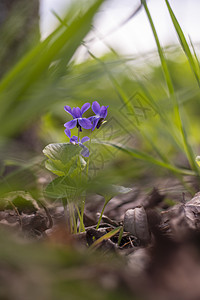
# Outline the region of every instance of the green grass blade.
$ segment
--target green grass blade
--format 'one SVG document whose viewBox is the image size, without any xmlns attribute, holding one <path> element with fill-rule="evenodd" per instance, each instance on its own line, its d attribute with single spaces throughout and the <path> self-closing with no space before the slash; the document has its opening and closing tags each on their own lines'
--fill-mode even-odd
<svg viewBox="0 0 200 300">
<path fill-rule="evenodd" d="M 138 124 L 138 119 L 134 109 L 132 105 L 131 105 L 129 100 L 126 94 L 121 87 L 117 81 L 113 76 L 111 72 L 109 70 L 106 65 L 102 60 L 98 58 L 93 54 L 90 51 L 89 53 L 91 56 L 93 58 L 100 63 L 103 67 L 106 73 L 111 81 L 112 84 L 117 94 L 121 100 L 125 105 L 127 109 L 130 113 L 130 114 L 135 116 L 135 121 L 137 121 L 132 124 L 134 125 L 136 129 L 138 129 L 137 122 Z"/>
<path fill-rule="evenodd" d="M 200 71 L 200 64 L 196 51 L 193 43 L 189 35 L 190 42 L 194 55 L 194 56 L 196 60 L 197 66 L 198 64 L 198 68 Z"/>
<path fill-rule="evenodd" d="M 181 119 L 180 113 L 179 106 L 175 93 L 173 85 L 171 78 L 163 51 L 153 22 L 152 18 L 146 3 L 146 0 L 142 0 L 143 5 L 146 13 L 153 33 L 156 43 L 163 71 L 165 77 L 169 92 L 170 95 L 174 105 L 174 120 L 172 120 L 176 125 L 178 129 L 179 129 L 183 139 L 184 146 L 187 156 L 187 157 L 192 169 L 196 171 L 195 172 L 199 173 L 199 171 L 196 165 L 195 160 L 195 156 L 191 147 L 189 143 L 184 125 Z"/>
<path fill-rule="evenodd" d="M 139 123 L 139 122 L 133 106 L 133 105 L 130 104 L 130 101 L 126 93 L 119 84 L 110 71 L 105 63 L 100 59 L 95 56 L 90 52 L 90 55 L 97 61 L 102 65 L 106 73 L 110 79 L 113 86 L 117 94 L 122 102 L 126 106 L 127 110 L 134 118 L 133 123 L 136 130 L 142 135 L 143 135 L 144 139 L 148 141 L 154 150 L 160 157 L 164 162 L 168 161 L 166 156 L 165 156 L 163 152 L 162 154 L 159 148 L 152 142 L 150 138 L 148 138 L 144 131 L 140 131 L 139 126 L 136 124 Z M 169 124 L 168 120 L 165 115 L 165 113 L 160 110 L 158 104 L 154 100 L 148 93 L 148 95 L 145 99 L 147 103 L 155 112 L 159 114 L 164 121 L 164 123 L 167 123 L 167 127 L 169 130 Z M 146 95 L 147 93 L 146 88 L 145 90 L 143 85 L 142 90 L 145 94 Z"/>
<path fill-rule="evenodd" d="M 185 175 L 196 175 L 196 173 L 194 171 L 182 168 L 179 168 L 172 165 L 166 162 L 161 161 L 139 150 L 133 148 L 127 147 L 117 144 L 110 142 L 103 141 L 101 142 L 98 141 L 98 143 L 101 143 L 105 145 L 113 147 L 128 154 L 136 159 L 138 159 L 144 161 L 144 162 L 159 166 L 160 167 L 167 169 L 175 173 Z"/>
<path fill-rule="evenodd" d="M 5 76 L 0 83 L 0 100 L 1 104 L 0 119 L 0 135 L 4 136 L 13 134 L 20 130 L 20 126 L 24 126 L 24 123 L 31 121 L 44 111 L 45 107 L 56 100 L 51 96 L 50 100 L 48 96 L 42 99 L 27 97 L 27 95 L 34 94 L 34 88 L 35 84 L 40 86 L 44 85 L 48 94 L 48 84 L 50 89 L 52 89 L 54 85 L 66 70 L 67 66 L 75 52 L 81 43 L 86 34 L 90 31 L 93 18 L 98 9 L 103 2 L 103 0 L 96 0 L 85 12 L 76 16 L 71 22 L 68 27 L 61 25 L 55 31 L 52 35 L 38 45 L 31 51 Z M 53 63 L 55 66 L 51 67 Z"/>
<path fill-rule="evenodd" d="M 193 71 L 199 86 L 200 86 L 200 77 L 199 70 L 196 64 L 185 37 L 183 32 L 174 14 L 168 1 L 169 0 L 165 0 L 169 13 L 175 29 L 177 33 L 181 46 L 187 57 L 192 70 Z"/>
<path fill-rule="evenodd" d="M 147 15 L 149 22 L 151 26 L 156 43 L 158 51 L 162 66 L 164 75 L 165 77 L 169 92 L 170 95 L 173 95 L 174 93 L 174 89 L 171 78 L 167 65 L 165 57 L 161 46 L 160 43 L 155 27 L 152 19 L 148 8 L 146 2 L 146 0 L 142 0 L 143 5 Z"/>
<path fill-rule="evenodd" d="M 108 240 L 109 239 L 118 233 L 121 229 L 121 227 L 118 227 L 114 229 L 104 235 L 97 240 L 91 245 L 89 249 L 91 249 L 91 250 L 95 248 L 96 247 L 105 240 Z"/>
</svg>

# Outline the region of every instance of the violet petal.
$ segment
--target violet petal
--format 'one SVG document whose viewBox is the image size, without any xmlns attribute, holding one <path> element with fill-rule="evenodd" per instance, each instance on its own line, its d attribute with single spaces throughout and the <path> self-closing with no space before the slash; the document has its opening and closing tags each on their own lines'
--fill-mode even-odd
<svg viewBox="0 0 200 300">
<path fill-rule="evenodd" d="M 79 107 L 74 108 L 76 107 L 74 107 L 72 110 L 73 117 L 76 118 L 80 118 L 81 116 L 81 111 Z"/>
<path fill-rule="evenodd" d="M 78 121 L 79 125 L 85 129 L 91 129 L 92 128 L 92 124 L 91 121 L 86 118 L 79 118 Z"/>
<path fill-rule="evenodd" d="M 72 110 L 70 106 L 66 105 L 65 107 L 64 105 L 64 110 L 70 114 L 72 115 Z"/>
<path fill-rule="evenodd" d="M 109 106 L 102 106 L 100 110 L 100 117 L 105 119 L 107 115 L 107 107 Z"/>
<path fill-rule="evenodd" d="M 74 136 L 70 139 L 71 144 L 72 143 L 73 143 L 77 144 L 78 142 L 78 137 Z"/>
<path fill-rule="evenodd" d="M 86 103 L 82 106 L 81 111 L 81 115 L 83 115 L 83 113 L 87 111 L 90 107 L 90 103 Z"/>
<path fill-rule="evenodd" d="M 93 121 L 93 126 L 92 131 L 95 129 L 98 123 L 98 121 L 102 118 L 98 117 L 97 118 L 95 117 Z"/>
<path fill-rule="evenodd" d="M 81 151 L 81 155 L 84 157 L 89 157 L 90 151 L 89 153 L 89 149 L 85 146 L 81 144 L 82 145 L 80 145 L 83 150 Z"/>
<path fill-rule="evenodd" d="M 70 138 L 71 137 L 71 133 L 69 129 L 67 127 L 64 131 L 66 135 Z"/>
<path fill-rule="evenodd" d="M 96 101 L 95 100 L 92 104 L 92 109 L 94 113 L 98 115 L 100 112 L 100 106 L 98 102 Z"/>
<path fill-rule="evenodd" d="M 91 139 L 87 136 L 86 136 L 82 138 L 81 141 L 82 144 L 85 142 L 89 141 Z"/>
<path fill-rule="evenodd" d="M 77 119 L 74 119 L 64 124 L 65 127 L 69 129 L 71 129 L 75 127 L 77 123 Z"/>
</svg>

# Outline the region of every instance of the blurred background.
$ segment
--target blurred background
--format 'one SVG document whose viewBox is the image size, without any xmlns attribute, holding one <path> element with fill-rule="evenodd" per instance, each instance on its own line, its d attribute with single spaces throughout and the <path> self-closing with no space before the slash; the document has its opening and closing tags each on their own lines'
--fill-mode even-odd
<svg viewBox="0 0 200 300">
<path fill-rule="evenodd" d="M 66 200 L 62 195 L 75 190 L 78 185 L 66 186 L 51 172 L 44 167 L 46 159 L 42 151 L 50 143 L 68 143 L 69 139 L 64 132 L 64 124 L 72 118 L 64 110 L 64 105 L 80 107 L 86 102 L 98 101 L 102 105 L 109 105 L 106 123 L 92 133 L 83 129 L 81 136 L 90 135 L 92 142 L 86 146 L 90 148 L 89 169 L 87 180 L 87 191 L 90 195 L 91 212 L 96 216 L 97 200 L 103 201 L 103 197 L 93 194 L 115 195 L 110 187 L 114 184 L 133 188 L 133 194 L 125 199 L 114 198 L 107 211 L 114 218 L 119 219 L 119 210 L 131 204 L 141 203 L 141 192 L 144 200 L 153 199 L 156 216 L 174 204 L 190 200 L 199 189 L 199 168 L 195 160 L 200 151 L 199 117 L 200 105 L 200 71 L 199 52 L 200 2 L 196 0 L 150 0 L 146 1 L 116 0 L 55 0 L 0 0 L 0 209 L 1 225 L 14 228 L 14 236 L 0 232 L 1 245 L 0 250 L 0 299 L 67 299 L 105 299 L 155 299 L 155 291 L 160 291 L 161 299 L 199 299 L 199 253 L 199 232 L 195 242 L 195 249 L 189 246 L 194 236 L 189 234 L 188 241 L 184 236 L 179 240 L 181 228 L 189 228 L 191 214 L 185 222 L 186 211 L 177 212 L 174 224 L 178 227 L 174 238 L 181 242 L 181 248 L 172 241 L 162 242 L 155 247 L 153 257 L 148 248 L 132 261 L 133 268 L 128 269 L 123 255 L 122 259 L 109 250 L 99 255 L 75 246 L 65 224 L 60 230 L 54 232 L 52 239 L 46 240 L 46 227 L 42 224 L 44 234 L 38 243 L 19 242 L 16 238 L 16 230 L 21 234 L 20 217 L 37 216 L 42 211 L 43 220 L 48 218 L 42 207 L 38 208 L 43 203 L 53 211 L 57 204 L 61 209 Z M 149 258 L 155 258 L 150 269 L 145 273 L 141 261 L 149 263 Z M 192 219 L 196 227 L 200 225 L 196 220 L 199 214 L 198 202 Z M 52 187 L 54 198 L 47 194 L 48 184 L 54 179 Z M 89 109 L 84 116 L 89 117 L 94 113 Z M 38 224 L 31 224 L 29 229 L 36 228 Z M 13 215 L 15 219 L 17 227 L 13 226 Z M 5 219 L 5 215 L 9 216 L 10 224 Z M 71 135 L 78 134 L 74 128 Z M 115 211 L 117 204 L 120 209 Z"/>
<path fill-rule="evenodd" d="M 200 21 L 197 15 L 200 5 L 198 1 L 167 1 L 149 0 L 146 8 L 138 1 L 119 1 L 115 0 L 105 1 L 52 1 L 48 0 L 27 2 L 22 0 L 16 1 L 1 1 L 0 23 L 1 46 L 0 55 L 1 68 L 0 97 L 1 106 L 0 117 L 2 193 L 22 188 L 25 181 L 19 179 L 18 172 L 29 172 L 29 175 L 25 174 L 27 184 L 26 189 L 32 192 L 35 188 L 33 177 L 38 181 L 44 172 L 44 158 L 41 151 L 48 143 L 68 142 L 63 125 L 70 117 L 63 109 L 63 105 L 80 106 L 87 102 L 99 101 L 100 105 L 109 105 L 108 122 L 93 134 L 94 142 L 91 146 L 91 172 L 104 178 L 103 171 L 106 167 L 109 182 L 130 185 L 135 180 L 146 186 L 150 174 L 154 171 L 156 180 L 170 176 L 180 181 L 191 180 L 193 193 L 198 188 L 194 179 L 200 173 L 194 159 L 199 152 L 199 131 L 198 120 L 199 98 L 199 41 L 198 30 Z M 92 111 L 88 111 L 87 116 L 91 115 Z M 11 173 L 14 179 L 10 182 Z"/>
<path fill-rule="evenodd" d="M 95 55 L 99 56 L 109 51 L 109 47 L 113 48 L 119 53 L 125 55 L 141 55 L 144 53 L 151 51 L 156 50 L 156 46 L 154 38 L 146 17 L 144 9 L 140 9 L 133 18 L 133 14 L 140 5 L 140 0 L 133 0 L 135 1 L 127 0 L 123 1 L 117 0 L 111 0 L 105 3 L 95 18 L 94 27 L 94 31 L 91 38 L 93 40 L 88 39 L 88 45 Z M 194 43 L 199 43 L 199 34 L 198 29 L 200 25 L 200 21 L 198 17 L 198 12 L 200 8 L 200 4 L 198 0 L 182 0 L 184 1 L 175 0 L 170 2 L 173 10 L 181 25 L 186 36 L 190 36 Z M 152 15 L 162 46 L 168 46 L 174 44 L 178 44 L 177 36 L 172 23 L 170 21 L 170 16 L 164 1 L 156 0 L 148 0 L 148 5 Z M 59 16 L 63 16 L 65 11 L 72 1 L 68 0 L 61 0 L 57 1 L 49 0 L 40 0 L 40 27 L 42 39 L 44 38 L 54 29 L 58 22 L 53 12 L 56 12 Z"/>
</svg>

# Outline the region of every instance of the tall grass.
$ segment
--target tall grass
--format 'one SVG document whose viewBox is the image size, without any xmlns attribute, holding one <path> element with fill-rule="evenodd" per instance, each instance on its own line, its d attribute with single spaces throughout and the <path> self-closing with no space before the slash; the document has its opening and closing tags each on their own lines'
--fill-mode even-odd
<svg viewBox="0 0 200 300">
<path fill-rule="evenodd" d="M 90 5 L 82 7 L 76 1 L 63 20 L 59 16 L 60 24 L 56 30 L 48 37 L 34 46 L 0 81 L 0 135 L 2 141 L 17 136 L 32 124 L 40 122 L 38 139 L 41 139 L 43 144 L 51 142 L 61 142 L 66 140 L 63 130 L 63 125 L 67 117 L 64 113 L 62 106 L 68 104 L 74 106 L 96 100 L 105 105 L 109 104 L 108 123 L 102 127 L 94 138 L 91 151 L 91 163 L 96 169 L 108 166 L 107 173 L 111 182 L 123 180 L 128 182 L 134 176 L 140 178 L 149 167 L 161 176 L 170 173 L 182 179 L 186 175 L 200 175 L 195 162 L 195 157 L 198 152 L 199 139 L 196 112 L 199 107 L 197 101 L 199 94 L 198 84 L 200 79 L 198 59 L 193 45 L 193 55 L 186 38 L 167 0 L 165 2 L 178 36 L 185 55 L 185 61 L 179 49 L 173 48 L 163 49 L 156 31 L 147 3 L 143 0 L 142 4 L 153 33 L 157 47 L 157 53 L 153 53 L 138 66 L 139 57 L 122 57 L 114 51 L 104 57 L 98 58 L 89 50 L 89 59 L 78 65 L 73 60 L 74 55 L 81 44 L 87 44 L 83 40 L 91 29 L 92 20 L 104 0 L 96 0 Z M 1 181 L 2 192 L 23 188 L 22 181 L 17 185 L 9 184 L 16 180 L 16 171 Z M 28 163 L 22 158 L 20 171 L 24 174 L 24 170 L 29 170 L 35 174 L 35 160 Z M 181 58 L 178 65 L 173 60 L 173 54 L 169 54 L 170 50 Z M 159 67 L 150 62 L 149 57 L 153 60 L 158 56 L 160 60 Z M 37 160 L 37 172 L 42 171 L 41 163 Z M 115 167 L 121 159 L 124 163 L 119 168 Z M 108 178 L 102 174 L 101 179 L 103 184 Z M 137 106 L 141 105 L 146 108 L 145 112 Z M 31 189 L 27 183 L 25 189 Z M 6 150 L 2 156 L 6 157 Z M 27 178 L 33 178 L 30 174 Z"/>
<path fill-rule="evenodd" d="M 111 193 L 110 184 L 134 185 L 139 181 L 143 187 L 154 178 L 176 177 L 184 184 L 185 176 L 200 176 L 194 158 L 198 154 L 200 140 L 199 129 L 199 84 L 200 78 L 197 51 L 192 43 L 193 54 L 177 20 L 167 0 L 165 1 L 180 41 L 184 54 L 176 46 L 163 50 L 149 10 L 145 0 L 141 1 L 153 32 L 158 51 L 147 55 L 139 66 L 140 57 L 122 57 L 114 51 L 98 59 L 90 50 L 88 53 L 89 59 L 80 64 L 76 64 L 73 57 L 79 47 L 91 29 L 92 21 L 104 0 L 95 0 L 88 6 L 84 0 L 84 7 L 80 7 L 80 1 L 74 3 L 64 19 L 59 18 L 60 24 L 56 30 L 43 41 L 38 43 L 0 80 L 0 209 L 7 208 L 6 199 L 11 199 L 9 192 L 15 191 L 11 197 L 23 195 L 27 201 L 31 199 L 42 200 L 64 195 L 69 194 L 70 201 L 78 191 L 64 175 L 57 179 L 61 183 L 58 190 L 45 189 L 47 194 L 43 194 L 44 187 L 53 179 L 44 166 L 43 148 L 47 143 L 66 142 L 63 124 L 68 120 L 63 108 L 64 105 L 78 106 L 86 102 L 98 101 L 103 105 L 109 105 L 107 123 L 93 133 L 90 152 L 89 181 L 81 177 L 81 183 L 92 192 L 106 195 Z M 93 279 L 94 269 L 98 275 L 98 262 L 102 263 L 102 258 L 90 251 L 87 256 L 71 247 L 71 237 L 61 235 L 67 245 L 63 248 L 51 248 L 47 245 L 20 245 L 9 239 L 7 234 L 0 233 L 2 244 L 0 254 L 3 260 L 18 268 L 21 272 L 23 266 L 28 264 L 30 268 L 23 268 L 32 287 L 32 277 L 28 271 L 38 272 L 37 288 L 32 291 L 34 296 L 47 295 L 45 299 L 55 294 L 55 298 L 65 298 L 67 294 L 76 299 L 93 299 L 98 295 L 99 299 L 130 299 L 124 290 L 104 289 L 95 284 Z M 117 263 L 108 257 L 114 271 L 120 273 L 124 266 L 124 260 L 121 267 L 117 256 Z M 24 300 L 30 296 L 30 289 L 24 289 L 24 279 L 22 287 L 16 289 Z M 11 290 L 6 285 L 2 292 L 7 296 Z M 61 271 L 56 278 L 52 275 L 54 268 Z M 105 257 L 103 257 L 103 270 L 100 264 L 100 275 L 105 268 Z M 73 276 L 65 276 L 68 266 Z M 153 64 L 158 57 L 161 64 Z M 88 264 L 93 273 L 88 274 Z M 80 273 L 80 262 L 83 272 Z M 33 143 L 39 143 L 36 148 Z M 56 233 L 53 239 L 57 241 Z M 113 231 L 120 231 L 119 227 Z M 25 143 L 23 139 L 26 132 Z"/>
<path fill-rule="evenodd" d="M 69 63 L 75 52 L 80 45 L 83 39 L 90 29 L 92 20 L 103 0 L 97 0 L 90 6 L 86 8 L 81 12 L 76 1 L 65 17 L 65 24 L 61 24 L 52 34 L 43 41 L 39 43 L 16 64 L 4 77 L 0 83 L 0 102 L 1 106 L 0 117 L 0 136 L 10 136 L 18 132 L 29 122 L 38 118 L 38 114 L 42 114 L 50 104 L 56 101 L 56 89 L 58 82 L 67 69 Z M 75 14 L 77 15 L 72 14 L 76 8 L 80 12 Z"/>
<path fill-rule="evenodd" d="M 12 144 L 10 139 L 19 135 L 25 131 L 29 126 L 38 123 L 40 116 L 51 110 L 52 105 L 58 102 L 57 94 L 59 90 L 59 86 L 64 75 L 68 73 L 71 60 L 76 51 L 91 28 L 92 21 L 103 0 L 98 0 L 94 1 L 90 1 L 81 6 L 78 1 L 74 1 L 67 13 L 62 24 L 59 25 L 45 40 L 33 45 L 32 49 L 21 58 L 4 76 L 0 82 L 0 135 L 1 141 L 0 145 L 1 157 L 1 171 L 2 179 L 0 182 L 0 189 L 2 193 L 14 190 L 22 189 L 34 191 L 38 189 L 36 183 L 31 176 L 38 172 L 41 162 L 36 159 L 31 159 L 27 161 L 26 149 L 26 145 L 21 144 L 21 149 L 17 150 L 18 146 Z M 20 143 L 20 139 L 15 143 Z"/>
<path fill-rule="evenodd" d="M 142 139 L 144 139 L 150 144 L 153 151 L 158 155 L 152 156 L 139 150 L 114 143 L 106 143 L 127 153 L 134 158 L 142 160 L 147 163 L 150 163 L 170 170 L 175 173 L 184 175 L 187 174 L 199 175 L 199 171 L 196 164 L 195 159 L 196 154 L 194 154 L 193 148 L 191 145 L 190 133 L 187 127 L 188 124 L 185 121 L 187 113 L 183 108 L 183 107 L 174 86 L 169 69 L 167 60 L 163 48 L 162 48 L 149 10 L 145 0 L 142 3 L 144 8 L 155 39 L 163 73 L 168 91 L 168 92 L 165 96 L 165 101 L 168 101 L 171 106 L 170 110 L 164 111 L 162 103 L 153 97 L 151 95 L 151 91 L 146 88 L 144 83 L 139 80 L 140 89 L 142 89 L 142 93 L 146 96 L 145 98 L 150 102 L 149 105 L 153 106 L 155 112 L 159 114 L 159 123 L 156 123 L 155 120 L 148 120 L 146 125 L 136 126 Z M 160 135 L 160 131 L 167 136 L 166 144 L 168 142 L 172 143 L 176 150 L 183 152 L 186 157 L 187 157 L 191 170 L 179 167 L 171 161 L 166 151 L 162 152 L 159 137 L 156 141 L 153 135 L 151 138 L 150 128 L 153 128 L 154 134 L 158 133 L 157 137 Z M 190 48 L 174 14 L 167 0 L 166 1 L 167 7 L 169 11 L 171 18 L 177 33 L 182 47 L 185 53 L 191 68 L 195 75 L 197 81 L 199 84 L 199 67 L 197 63 L 197 57 L 192 55 Z M 134 115 L 133 107 L 130 104 L 129 98 L 125 89 L 119 85 L 117 81 L 112 74 L 103 64 L 103 66 L 115 89 L 118 95 L 125 105 L 127 109 L 127 113 Z M 163 129 L 159 129 L 161 125 Z M 136 120 L 132 119 L 133 123 Z"/>
</svg>

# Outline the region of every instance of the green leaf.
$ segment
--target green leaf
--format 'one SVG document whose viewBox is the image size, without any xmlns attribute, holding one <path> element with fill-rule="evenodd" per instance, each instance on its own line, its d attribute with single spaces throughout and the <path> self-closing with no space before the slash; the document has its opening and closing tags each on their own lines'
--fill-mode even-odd
<svg viewBox="0 0 200 300">
<path fill-rule="evenodd" d="M 131 188 L 123 187 L 125 186 L 112 185 L 108 185 L 107 190 L 108 188 L 108 192 L 104 192 L 103 195 L 105 198 L 106 204 L 115 196 L 119 194 L 124 194 L 128 193 L 133 190 Z"/>
<path fill-rule="evenodd" d="M 49 158 L 46 162 L 45 164 L 46 168 L 52 172 L 53 173 L 59 176 L 65 176 L 67 175 L 72 177 L 78 174 L 82 170 L 85 168 L 86 164 L 85 160 L 80 156 L 80 151 L 81 153 L 82 148 L 77 145 L 75 145 L 68 143 L 57 143 L 53 144 L 50 144 L 44 148 L 43 153 Z"/>
<path fill-rule="evenodd" d="M 131 189 L 133 188 L 128 188 L 123 186 L 113 185 L 112 186 L 112 192 L 115 194 L 119 194 L 117 193 L 124 194 L 125 194 L 133 190 Z"/>
<path fill-rule="evenodd" d="M 74 13 L 70 10 L 65 19 L 64 25 L 62 24 L 49 36 L 45 40 L 40 42 L 17 63 L 4 77 L 0 82 L 0 101 L 1 105 L 0 116 L 0 136 L 10 136 L 21 130 L 33 120 L 37 120 L 39 116 L 49 108 L 52 103 L 58 102 L 56 92 L 56 88 L 65 73 L 70 62 L 74 54 L 91 28 L 92 21 L 94 16 L 103 2 L 103 0 L 92 1 L 91 5 L 81 4 L 77 1 L 71 5 L 74 9 Z"/>
<path fill-rule="evenodd" d="M 163 71 L 167 85 L 169 92 L 170 95 L 174 95 L 174 89 L 171 78 L 166 61 L 163 50 L 160 43 L 155 27 L 150 13 L 146 3 L 146 1 L 142 1 L 143 5 L 147 15 L 152 31 L 154 36 L 158 51 L 162 66 Z"/>
<path fill-rule="evenodd" d="M 82 194 L 83 190 L 81 187 L 80 182 L 68 177 L 60 177 L 55 179 L 50 183 L 48 184 L 45 190 L 45 193 L 47 197 L 59 199 L 67 199 L 67 201 L 72 201 Z"/>
<path fill-rule="evenodd" d="M 114 229 L 104 235 L 94 242 L 90 247 L 90 249 L 94 249 L 96 247 L 102 242 L 105 240 L 108 240 L 109 239 L 118 233 L 121 229 L 121 227 L 118 227 Z"/>
<path fill-rule="evenodd" d="M 22 191 L 13 191 L 15 192 L 10 192 L 6 194 L 1 198 L 0 199 L 0 208 L 3 209 L 13 209 L 13 207 L 18 208 L 16 209 L 20 212 L 34 212 L 38 210 L 39 208 L 38 204 L 37 203 L 29 193 Z"/>
<path fill-rule="evenodd" d="M 45 167 L 50 171 L 56 175 L 59 176 L 65 176 L 65 172 L 61 170 L 64 170 L 65 166 L 60 162 L 62 161 L 56 160 L 52 160 L 48 159 L 45 163 Z"/>
<path fill-rule="evenodd" d="M 188 140 L 187 132 L 184 126 L 184 124 L 181 117 L 178 100 L 175 93 L 174 88 L 172 81 L 171 76 L 169 72 L 166 60 L 163 49 L 162 48 L 155 28 L 151 15 L 146 3 L 146 0 L 143 0 L 142 2 L 146 13 L 153 33 L 156 43 L 161 63 L 166 82 L 168 87 L 169 93 L 174 105 L 174 121 L 173 119 L 174 124 L 176 124 L 182 136 L 183 141 L 188 160 L 192 169 L 197 173 L 199 172 L 196 166 L 194 154 L 190 144 Z M 182 31 L 171 9 L 167 0 L 165 0 L 168 7 L 168 9 L 176 30 L 179 36 L 180 41 L 185 52 L 188 57 L 189 61 L 196 76 L 196 77 L 198 81 L 198 78 L 192 55 L 191 55 L 189 47 L 186 41 Z M 163 164 L 168 164 L 164 162 L 163 162 Z"/>
<path fill-rule="evenodd" d="M 168 0 L 165 0 L 169 13 L 175 29 L 177 33 L 181 46 L 187 57 L 191 68 L 194 74 L 199 85 L 200 87 L 200 77 L 198 65 L 196 63 L 191 52 L 188 44 L 185 37 L 183 32 L 180 26 L 176 17 L 173 12 L 169 3 Z"/>
<path fill-rule="evenodd" d="M 200 156 L 197 156 L 196 159 L 196 161 L 199 167 L 200 167 Z"/>
<path fill-rule="evenodd" d="M 81 149 L 81 148 L 75 145 L 68 143 L 55 143 L 47 145 L 43 150 L 43 153 L 50 159 L 55 161 L 58 160 L 59 160 L 64 164 L 68 163 L 70 159 L 74 156 L 79 154 Z"/>
<path fill-rule="evenodd" d="M 15 163 L 10 160 L 4 161 L 5 163 L 5 171 L 8 165 L 12 168 L 11 171 L 6 174 L 3 174 L 0 179 L 0 196 L 4 197 L 4 194 L 6 194 L 13 191 L 20 191 L 24 190 L 28 191 L 32 194 L 34 193 L 36 198 L 38 193 L 36 181 L 36 175 L 33 170 L 33 166 L 36 165 L 34 160 L 27 161 L 26 163 Z"/>
<path fill-rule="evenodd" d="M 136 159 L 143 160 L 144 162 L 159 166 L 163 168 L 165 168 L 175 173 L 185 175 L 190 175 L 194 176 L 197 174 L 193 171 L 188 169 L 181 168 L 174 166 L 173 165 L 159 160 L 160 159 L 154 158 L 154 157 L 139 150 L 121 145 L 110 142 L 104 142 L 102 141 L 101 143 L 108 146 L 111 146 L 128 154 Z"/>
</svg>

